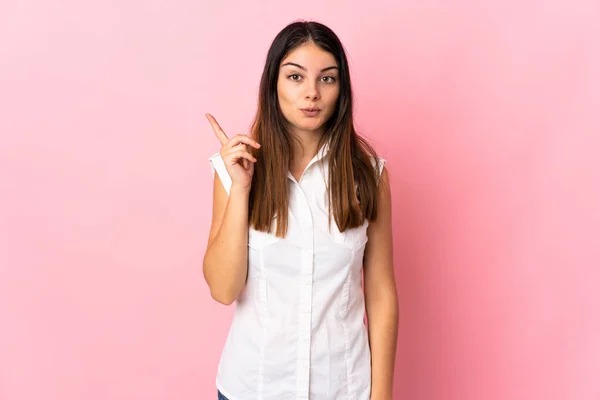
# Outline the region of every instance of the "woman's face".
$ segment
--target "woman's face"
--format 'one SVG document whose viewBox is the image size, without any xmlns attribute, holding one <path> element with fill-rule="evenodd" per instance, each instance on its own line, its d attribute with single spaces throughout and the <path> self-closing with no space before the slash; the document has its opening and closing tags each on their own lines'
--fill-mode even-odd
<svg viewBox="0 0 600 400">
<path fill-rule="evenodd" d="M 308 43 L 295 49 L 283 59 L 280 65 L 277 88 L 280 108 L 289 125 L 293 132 L 300 134 L 308 132 L 322 134 L 324 126 L 335 110 L 339 93 L 339 68 L 333 55 L 321 49 L 313 43 Z"/>
</svg>

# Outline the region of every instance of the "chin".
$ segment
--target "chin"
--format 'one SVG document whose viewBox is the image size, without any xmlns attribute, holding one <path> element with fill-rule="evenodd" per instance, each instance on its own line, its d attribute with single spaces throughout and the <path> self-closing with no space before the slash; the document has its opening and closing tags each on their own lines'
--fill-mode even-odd
<svg viewBox="0 0 600 400">
<path fill-rule="evenodd" d="M 296 124 L 297 128 L 306 131 L 315 131 L 321 129 L 323 125 L 320 121 L 318 122 L 315 121 L 314 123 L 305 123 L 307 122 L 302 123 L 298 123 Z"/>
</svg>

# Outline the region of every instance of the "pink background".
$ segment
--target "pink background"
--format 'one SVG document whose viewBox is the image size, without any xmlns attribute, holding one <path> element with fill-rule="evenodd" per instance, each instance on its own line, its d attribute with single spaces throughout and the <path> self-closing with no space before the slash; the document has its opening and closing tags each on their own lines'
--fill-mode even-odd
<svg viewBox="0 0 600 400">
<path fill-rule="evenodd" d="M 336 30 L 348 50 L 355 85 L 357 125 L 387 160 L 393 186 L 396 271 L 401 313 L 394 400 L 600 400 L 600 48 L 599 1 L 469 1 L 369 2 L 326 1 L 278 2 L 134 1 L 3 0 L 0 11 L 0 400 L 91 400 L 216 399 L 214 377 L 233 310 L 212 301 L 202 276 L 202 260 L 210 223 L 212 179 L 207 158 L 220 147 L 203 115 L 211 111 L 230 135 L 246 132 L 255 111 L 257 87 L 268 45 L 280 29 L 295 18 L 318 19 Z"/>
</svg>

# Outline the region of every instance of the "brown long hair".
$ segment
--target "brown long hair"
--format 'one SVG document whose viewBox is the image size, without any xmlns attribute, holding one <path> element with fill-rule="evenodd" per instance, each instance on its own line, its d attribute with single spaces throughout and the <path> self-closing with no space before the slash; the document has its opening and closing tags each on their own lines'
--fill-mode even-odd
<svg viewBox="0 0 600 400">
<path fill-rule="evenodd" d="M 367 141 L 356 133 L 353 122 L 353 98 L 348 63 L 344 49 L 337 35 L 329 28 L 321 23 L 300 21 L 289 24 L 276 36 L 269 49 L 260 83 L 257 113 L 251 129 L 251 136 L 261 144 L 261 149 L 252 149 L 256 160 L 249 200 L 249 224 L 257 230 L 270 232 L 275 216 L 277 222 L 276 235 L 283 238 L 287 232 L 289 199 L 288 173 L 292 152 L 292 140 L 295 140 L 280 109 L 277 91 L 277 83 L 280 63 L 292 50 L 306 43 L 313 43 L 334 56 L 339 66 L 340 91 L 335 111 L 326 124 L 326 129 L 318 148 L 329 141 L 329 199 L 333 216 L 340 231 L 358 227 L 367 219 L 371 221 L 377 219 L 378 181 L 378 162 L 375 166 L 371 160 L 378 160 L 376 152 Z"/>
</svg>

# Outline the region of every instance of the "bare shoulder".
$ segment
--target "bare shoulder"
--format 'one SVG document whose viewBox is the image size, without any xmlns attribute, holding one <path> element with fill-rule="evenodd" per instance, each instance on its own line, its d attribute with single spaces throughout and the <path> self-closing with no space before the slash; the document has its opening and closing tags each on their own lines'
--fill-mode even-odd
<svg viewBox="0 0 600 400">
<path fill-rule="evenodd" d="M 385 190 L 389 190 L 390 186 L 389 175 L 388 169 L 386 165 L 385 164 L 382 168 L 381 177 L 381 182 L 382 184 L 380 190 L 387 189 Z"/>
</svg>

